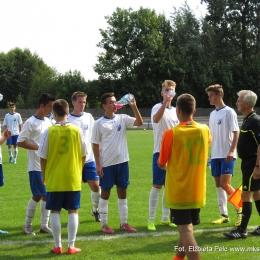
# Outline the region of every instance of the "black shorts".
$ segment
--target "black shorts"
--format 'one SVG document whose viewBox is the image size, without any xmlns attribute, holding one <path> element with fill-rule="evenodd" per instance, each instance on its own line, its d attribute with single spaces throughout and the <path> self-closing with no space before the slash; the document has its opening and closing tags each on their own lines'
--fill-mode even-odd
<svg viewBox="0 0 260 260">
<path fill-rule="evenodd" d="M 171 214 L 173 218 L 173 223 L 175 223 L 177 225 L 185 225 L 189 224 L 198 225 L 200 222 L 200 209 L 187 209 L 183 210 L 177 209 L 171 209 Z"/>
<path fill-rule="evenodd" d="M 245 191 L 259 191 L 260 189 L 260 179 L 255 180 L 254 178 L 253 180 L 253 172 L 256 162 L 257 157 L 248 157 L 250 158 L 246 158 L 242 159 L 241 163 L 242 179 L 243 185 L 242 190 Z"/>
</svg>

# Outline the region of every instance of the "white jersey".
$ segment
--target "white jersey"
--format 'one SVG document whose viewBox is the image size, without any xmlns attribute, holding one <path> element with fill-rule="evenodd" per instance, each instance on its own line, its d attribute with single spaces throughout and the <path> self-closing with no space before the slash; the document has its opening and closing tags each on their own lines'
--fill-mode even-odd
<svg viewBox="0 0 260 260">
<path fill-rule="evenodd" d="M 67 118 L 68 122 L 69 122 L 79 127 L 83 133 L 84 139 L 86 143 L 88 152 L 86 156 L 86 162 L 89 162 L 94 161 L 94 156 L 91 143 L 91 139 L 94 125 L 94 121 L 95 123 L 93 116 L 89 113 L 87 113 L 83 112 L 82 115 L 78 116 L 74 115 L 70 113 Z"/>
<path fill-rule="evenodd" d="M 91 142 L 95 144 L 101 144 L 100 159 L 102 167 L 105 167 L 118 164 L 129 161 L 129 157 L 126 136 L 126 129 L 133 126 L 136 119 L 127 115 L 123 114 L 117 114 L 112 118 L 107 118 L 104 116 L 97 120 L 94 125 L 92 140 Z"/>
<path fill-rule="evenodd" d="M 3 123 L 3 125 L 10 129 L 11 133 L 12 136 L 19 135 L 19 125 L 22 125 L 22 119 L 20 114 L 15 112 L 14 114 L 9 113 L 5 115 Z"/>
<path fill-rule="evenodd" d="M 220 158 L 226 158 L 231 146 L 233 139 L 233 132 L 238 132 L 239 130 L 237 115 L 235 111 L 231 107 L 225 106 L 220 109 L 216 109 L 210 113 L 209 126 L 212 137 L 211 150 L 211 159 Z M 234 154 L 234 158 L 237 158 L 236 150 L 235 148 Z"/>
<path fill-rule="evenodd" d="M 26 120 L 20 133 L 17 141 L 20 142 L 27 141 L 32 144 L 40 145 L 41 137 L 46 129 L 52 125 L 51 121 L 46 117 L 44 119 L 40 119 L 33 115 L 28 119 Z M 39 156 L 37 154 L 37 150 L 31 150 L 27 149 L 28 157 L 28 172 L 33 171 L 41 171 L 40 160 Z"/>
<path fill-rule="evenodd" d="M 151 115 L 151 119 L 153 128 L 154 142 L 154 148 L 153 153 L 159 153 L 160 151 L 161 141 L 163 133 L 164 135 L 165 130 L 167 130 L 179 124 L 179 121 L 176 114 L 176 108 L 174 107 L 166 108 L 164 113 L 161 119 L 158 123 L 155 123 L 153 120 L 153 116 L 155 115 L 162 105 L 162 103 L 157 103 L 159 104 L 154 105 L 152 109 Z"/>
</svg>

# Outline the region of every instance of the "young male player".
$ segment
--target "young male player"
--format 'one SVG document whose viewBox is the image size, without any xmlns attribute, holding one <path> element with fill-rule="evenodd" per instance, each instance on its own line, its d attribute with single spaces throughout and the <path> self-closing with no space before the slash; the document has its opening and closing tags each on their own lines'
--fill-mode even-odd
<svg viewBox="0 0 260 260">
<path fill-rule="evenodd" d="M 166 131 L 163 135 L 158 163 L 159 167 L 166 170 L 165 193 L 165 206 L 170 208 L 174 217 L 174 221 L 177 225 L 180 236 L 175 256 L 172 260 L 184 260 L 185 256 L 189 259 L 196 260 L 200 260 L 200 252 L 189 248 L 197 248 L 197 244 L 193 234 L 193 226 L 200 223 L 199 213 L 201 208 L 205 205 L 206 187 L 206 169 L 208 154 L 208 150 L 210 143 L 210 133 L 207 125 L 196 123 L 193 119 L 196 103 L 194 97 L 189 94 L 184 94 L 178 97 L 176 105 L 176 111 L 180 124 Z"/>
<path fill-rule="evenodd" d="M 97 172 L 100 178 L 101 192 L 101 197 L 99 202 L 99 206 L 101 223 L 101 230 L 105 233 L 110 234 L 114 234 L 114 230 L 109 227 L 107 223 L 108 215 L 108 201 L 112 187 L 115 185 L 117 186 L 118 204 L 120 219 L 120 229 L 130 232 L 137 232 L 137 230 L 131 227 L 127 222 L 128 215 L 127 192 L 127 188 L 129 184 L 129 170 L 128 165 L 129 157 L 126 136 L 126 129 L 135 126 L 140 126 L 143 124 L 143 120 L 137 107 L 135 99 L 127 104 L 132 108 L 134 114 L 134 118 L 124 114 L 114 114 L 117 110 L 116 105 L 116 98 L 114 97 L 114 93 L 106 93 L 101 96 L 101 103 L 105 112 L 103 117 L 95 121 L 92 139 L 93 149 L 97 167 Z M 100 143 L 101 145 L 101 151 L 100 148 Z"/>
<path fill-rule="evenodd" d="M 16 112 L 16 107 L 14 103 L 10 103 L 9 106 L 10 113 L 8 113 L 5 115 L 3 123 L 4 129 L 5 130 L 8 128 L 11 132 L 11 136 L 9 139 L 8 138 L 6 143 L 8 146 L 8 152 L 10 157 L 9 159 L 9 163 L 14 163 L 15 165 L 17 161 L 18 151 L 17 145 L 17 141 L 19 134 L 20 130 L 21 132 L 23 122 L 20 114 Z M 14 149 L 12 153 L 12 145 Z"/>
<path fill-rule="evenodd" d="M 98 207 L 100 196 L 99 177 L 96 171 L 96 165 L 92 148 L 91 142 L 91 138 L 94 124 L 94 120 L 93 116 L 89 113 L 84 112 L 86 104 L 87 95 L 85 93 L 77 91 L 77 92 L 73 93 L 72 98 L 72 104 L 74 108 L 72 112 L 68 116 L 68 121 L 80 127 L 84 135 L 85 141 L 88 146 L 88 153 L 86 156 L 86 161 L 83 168 L 82 177 L 83 183 L 88 182 L 89 186 L 91 189 L 92 209 L 91 213 L 95 218 L 96 222 L 100 222 L 100 217 Z"/>
<path fill-rule="evenodd" d="M 56 123 L 45 131 L 42 137 L 38 153 L 40 160 L 43 177 L 43 183 L 46 184 L 47 196 L 46 208 L 51 210 L 51 224 L 55 246 L 52 248 L 52 252 L 58 254 L 62 254 L 61 231 L 60 213 L 62 208 L 68 211 L 69 216 L 67 228 L 68 228 L 68 245 L 67 254 L 73 254 L 81 252 L 80 248 L 75 247 L 75 243 L 78 226 L 78 209 L 80 206 L 80 197 L 82 173 L 82 169 L 85 162 L 85 158 L 87 151 L 87 147 L 81 130 L 76 126 L 68 122 L 67 118 L 69 111 L 69 105 L 64 99 L 58 99 L 53 104 L 53 112 Z"/>
<path fill-rule="evenodd" d="M 35 115 L 32 116 L 25 122 L 18 138 L 18 147 L 24 148 L 28 150 L 28 169 L 30 186 L 32 194 L 32 198 L 29 200 L 26 211 L 26 216 L 24 225 L 23 230 L 24 233 L 30 235 L 36 235 L 32 228 L 32 224 L 35 214 L 37 205 L 40 200 L 41 202 L 40 206 L 41 214 L 41 224 L 40 233 L 47 233 L 52 234 L 52 230 L 48 225 L 50 211 L 45 209 L 46 201 L 46 188 L 42 181 L 42 175 L 39 156 L 37 155 L 37 151 L 39 147 L 41 137 L 45 130 L 52 125 L 51 121 L 47 117 L 52 110 L 52 104 L 55 99 L 52 95 L 44 93 L 40 97 L 38 101 L 38 109 Z"/>
<path fill-rule="evenodd" d="M 234 167 L 237 155 L 236 154 L 236 149 L 239 133 L 239 129 L 237 115 L 235 111 L 224 103 L 223 99 L 224 93 L 222 86 L 218 84 L 208 86 L 205 90 L 209 98 L 210 104 L 215 106 L 216 109 L 210 113 L 209 125 L 212 137 L 211 158 L 211 168 L 212 176 L 214 177 L 217 191 L 218 204 L 221 217 L 211 223 L 216 224 L 220 224 L 229 222 L 227 203 L 227 197 L 226 192 L 229 196 L 235 191 L 231 184 L 231 178 L 234 172 Z M 235 225 L 239 226 L 241 222 L 241 211 L 237 211 L 237 219 Z"/>
<path fill-rule="evenodd" d="M 163 97 L 163 101 L 157 104 L 152 108 L 151 117 L 153 129 L 154 142 L 153 159 L 152 165 L 153 177 L 153 184 L 152 188 L 150 192 L 149 201 L 149 217 L 147 226 L 148 230 L 155 231 L 156 229 L 154 220 L 159 198 L 159 195 L 163 185 L 165 184 L 165 178 L 166 170 L 158 168 L 157 162 L 159 155 L 160 147 L 162 136 L 165 131 L 166 130 L 171 128 L 179 123 L 176 113 L 176 109 L 170 104 L 175 96 L 168 96 L 168 93 L 171 91 L 175 92 L 176 84 L 174 81 L 169 80 L 165 80 L 162 85 L 161 92 L 161 96 Z M 161 224 L 164 225 L 173 227 L 177 225 L 170 222 L 169 216 L 170 210 L 164 206 L 164 192 L 163 190 L 162 201 L 162 217 Z"/>
</svg>

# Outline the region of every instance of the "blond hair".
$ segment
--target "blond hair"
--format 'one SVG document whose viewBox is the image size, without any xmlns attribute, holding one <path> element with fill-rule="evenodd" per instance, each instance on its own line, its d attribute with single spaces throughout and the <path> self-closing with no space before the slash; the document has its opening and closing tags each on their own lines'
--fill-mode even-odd
<svg viewBox="0 0 260 260">
<path fill-rule="evenodd" d="M 162 90 L 166 87 L 170 87 L 171 86 L 175 88 L 176 88 L 176 83 L 174 81 L 170 80 L 165 80 L 162 85 Z"/>
<path fill-rule="evenodd" d="M 224 96 L 224 92 L 222 86 L 223 85 L 217 84 L 213 84 L 215 85 L 211 85 L 205 89 L 205 90 L 207 94 L 210 90 L 211 91 L 218 95 L 220 93 L 222 94 L 222 98 Z"/>
</svg>

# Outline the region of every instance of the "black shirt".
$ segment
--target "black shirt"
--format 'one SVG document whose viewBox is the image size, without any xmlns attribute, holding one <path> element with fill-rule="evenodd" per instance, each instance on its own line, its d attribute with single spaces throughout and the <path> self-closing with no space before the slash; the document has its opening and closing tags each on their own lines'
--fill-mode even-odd
<svg viewBox="0 0 260 260">
<path fill-rule="evenodd" d="M 255 157 L 257 156 L 257 152 L 258 146 L 260 143 L 260 119 L 257 114 L 253 111 L 246 117 L 244 119 L 240 129 L 240 133 L 237 145 L 237 149 L 238 155 L 241 158 Z"/>
</svg>

